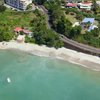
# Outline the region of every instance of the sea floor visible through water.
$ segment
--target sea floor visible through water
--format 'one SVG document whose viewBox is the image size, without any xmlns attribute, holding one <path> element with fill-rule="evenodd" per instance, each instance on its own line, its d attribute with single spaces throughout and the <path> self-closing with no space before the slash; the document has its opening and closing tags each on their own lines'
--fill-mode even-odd
<svg viewBox="0 0 100 100">
<path fill-rule="evenodd" d="M 100 100 L 100 72 L 93 71 L 91 70 L 78 65 L 72 64 L 68 62 L 59 60 L 52 58 L 42 57 L 31 55 L 21 51 L 13 50 L 0 50 L 0 100 Z M 10 78 L 11 82 L 9 83 L 8 84 L 7 78 Z"/>
</svg>

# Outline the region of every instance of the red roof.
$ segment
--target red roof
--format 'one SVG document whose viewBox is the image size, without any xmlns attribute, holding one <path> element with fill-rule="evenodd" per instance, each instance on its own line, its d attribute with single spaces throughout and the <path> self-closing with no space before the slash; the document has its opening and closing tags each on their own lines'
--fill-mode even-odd
<svg viewBox="0 0 100 100">
<path fill-rule="evenodd" d="M 17 27 L 13 30 L 16 32 L 19 32 L 23 30 L 21 27 Z"/>
<path fill-rule="evenodd" d="M 92 5 L 92 3 L 90 2 L 84 2 L 80 4 L 87 5 Z"/>
<path fill-rule="evenodd" d="M 13 30 L 16 32 L 21 32 L 22 31 L 27 34 L 33 33 L 31 31 L 26 29 L 22 29 L 21 27 L 17 27 Z"/>
<path fill-rule="evenodd" d="M 91 2 L 84 2 L 81 4 L 91 4 Z"/>
<path fill-rule="evenodd" d="M 67 6 L 74 7 L 78 5 L 74 3 L 67 3 Z"/>
</svg>

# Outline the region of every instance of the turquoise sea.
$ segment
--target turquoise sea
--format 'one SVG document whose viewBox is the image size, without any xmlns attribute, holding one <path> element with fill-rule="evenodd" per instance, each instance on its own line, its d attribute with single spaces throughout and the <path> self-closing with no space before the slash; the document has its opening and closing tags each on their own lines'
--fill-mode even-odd
<svg viewBox="0 0 100 100">
<path fill-rule="evenodd" d="M 28 54 L 24 53 L 20 51 L 4 50 L 6 51 L 0 50 L 0 100 L 100 100 L 100 72 L 96 72 L 85 68 L 78 65 L 71 64 L 71 63 L 55 59 L 51 58 L 41 57 L 35 56 Z M 11 84 L 7 82 L 7 78 L 8 76 L 11 80 Z"/>
</svg>

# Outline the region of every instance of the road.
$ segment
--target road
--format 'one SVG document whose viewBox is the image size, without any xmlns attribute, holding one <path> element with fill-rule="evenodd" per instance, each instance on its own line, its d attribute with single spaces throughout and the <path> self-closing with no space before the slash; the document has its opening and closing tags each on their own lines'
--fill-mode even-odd
<svg viewBox="0 0 100 100">
<path fill-rule="evenodd" d="M 80 52 L 85 52 L 89 54 L 96 55 L 100 57 L 100 48 L 97 48 L 93 47 L 80 43 L 77 42 L 73 40 L 69 39 L 63 35 L 61 35 L 59 34 L 60 39 L 65 43 L 73 47 L 75 47 L 74 50 L 76 48 L 80 50 Z M 47 24 L 49 28 L 51 28 L 51 24 L 49 22 L 50 18 L 48 12 L 47 8 L 46 10 L 45 7 L 43 5 L 39 5 L 38 4 L 39 8 L 41 8 L 47 17 Z"/>
<path fill-rule="evenodd" d="M 38 7 L 39 8 L 43 11 L 46 16 L 46 22 L 49 29 L 51 28 L 51 24 L 49 23 L 50 19 L 50 17 L 48 13 L 48 10 L 42 5 L 37 5 Z"/>
<path fill-rule="evenodd" d="M 93 47 L 80 43 L 77 42 L 67 38 L 63 35 L 60 35 L 61 40 L 63 40 L 63 41 L 71 46 L 78 48 L 84 51 L 90 52 L 94 54 L 96 54 L 100 56 L 100 49 L 98 48 Z"/>
</svg>

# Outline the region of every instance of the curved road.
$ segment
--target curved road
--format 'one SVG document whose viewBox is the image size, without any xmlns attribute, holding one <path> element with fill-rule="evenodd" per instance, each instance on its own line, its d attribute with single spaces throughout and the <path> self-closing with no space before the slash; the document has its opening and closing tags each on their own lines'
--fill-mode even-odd
<svg viewBox="0 0 100 100">
<path fill-rule="evenodd" d="M 98 48 L 97 48 L 90 46 L 80 43 L 77 42 L 67 38 L 63 35 L 60 35 L 61 40 L 63 40 L 63 41 L 71 46 L 75 47 L 83 52 L 84 52 L 94 55 L 100 56 L 100 49 Z"/>
</svg>

